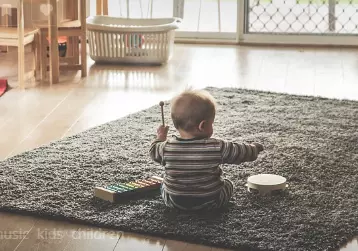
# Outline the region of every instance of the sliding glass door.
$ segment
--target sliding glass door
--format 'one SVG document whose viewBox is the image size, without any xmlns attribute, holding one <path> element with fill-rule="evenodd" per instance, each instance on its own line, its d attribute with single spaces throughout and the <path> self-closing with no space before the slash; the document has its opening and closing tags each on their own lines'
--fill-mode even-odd
<svg viewBox="0 0 358 251">
<path fill-rule="evenodd" d="M 112 16 L 136 18 L 182 17 L 183 22 L 176 34 L 176 39 L 210 39 L 218 41 L 228 41 L 245 43 L 314 44 L 358 45 L 358 0 L 101 0 L 108 3 L 108 14 Z M 91 15 L 95 15 L 96 11 L 96 0 L 88 0 L 90 3 Z"/>
</svg>

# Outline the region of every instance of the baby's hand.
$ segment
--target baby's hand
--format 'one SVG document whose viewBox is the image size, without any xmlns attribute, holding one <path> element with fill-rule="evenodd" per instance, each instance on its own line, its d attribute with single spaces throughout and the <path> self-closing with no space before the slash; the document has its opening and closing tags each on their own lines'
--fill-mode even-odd
<svg viewBox="0 0 358 251">
<path fill-rule="evenodd" d="M 259 153 L 260 152 L 264 150 L 264 149 L 263 145 L 259 143 L 253 143 L 251 144 L 255 145 Z"/>
<path fill-rule="evenodd" d="M 157 139 L 161 141 L 165 141 L 167 139 L 167 135 L 169 128 L 169 126 L 165 126 L 165 127 L 162 125 L 158 127 L 157 132 Z"/>
</svg>

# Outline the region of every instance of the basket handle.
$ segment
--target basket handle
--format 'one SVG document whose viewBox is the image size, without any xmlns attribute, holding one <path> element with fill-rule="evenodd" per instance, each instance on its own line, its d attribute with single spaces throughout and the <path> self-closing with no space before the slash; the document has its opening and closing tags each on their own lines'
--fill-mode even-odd
<svg viewBox="0 0 358 251">
<path fill-rule="evenodd" d="M 182 19 L 180 18 L 175 17 L 175 19 L 173 23 L 173 25 L 174 25 L 176 29 L 178 29 L 180 24 L 182 23 Z"/>
</svg>

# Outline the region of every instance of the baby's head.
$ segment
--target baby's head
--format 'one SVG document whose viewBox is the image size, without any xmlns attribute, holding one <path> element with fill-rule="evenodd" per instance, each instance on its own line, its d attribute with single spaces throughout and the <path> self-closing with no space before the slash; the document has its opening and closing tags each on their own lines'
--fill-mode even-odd
<svg viewBox="0 0 358 251">
<path fill-rule="evenodd" d="M 199 90 L 187 90 L 182 93 L 174 98 L 171 103 L 171 116 L 175 127 L 183 138 L 198 138 L 196 137 L 204 138 L 208 138 L 212 136 L 213 132 L 213 124 L 215 117 L 216 109 L 216 105 L 215 100 L 207 91 Z"/>
</svg>

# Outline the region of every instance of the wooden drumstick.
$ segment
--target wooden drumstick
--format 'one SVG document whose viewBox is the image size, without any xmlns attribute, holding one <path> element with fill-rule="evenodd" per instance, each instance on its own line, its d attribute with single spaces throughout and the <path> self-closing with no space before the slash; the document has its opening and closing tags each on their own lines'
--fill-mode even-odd
<svg viewBox="0 0 358 251">
<path fill-rule="evenodd" d="M 161 108 L 162 122 L 163 126 L 165 126 L 164 117 L 164 109 L 163 111 L 164 102 L 162 101 L 160 101 L 159 106 L 160 104 Z"/>
</svg>

